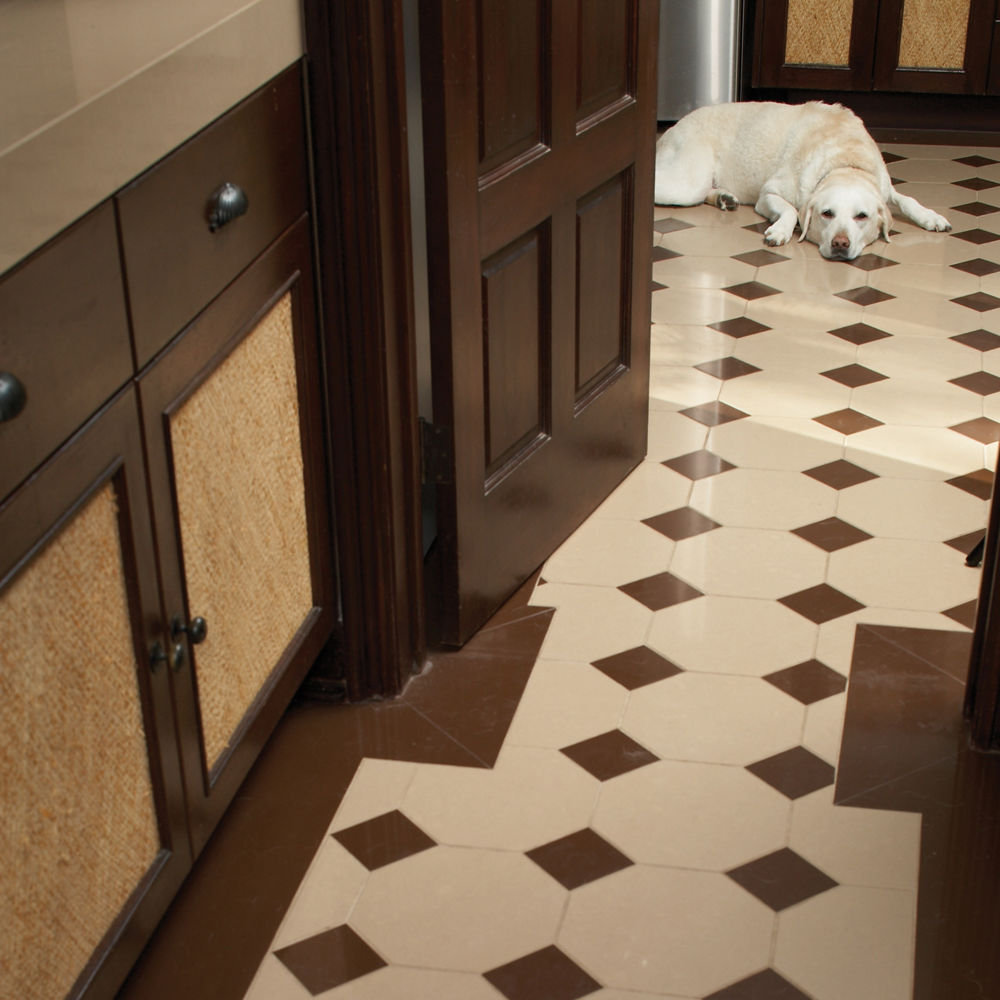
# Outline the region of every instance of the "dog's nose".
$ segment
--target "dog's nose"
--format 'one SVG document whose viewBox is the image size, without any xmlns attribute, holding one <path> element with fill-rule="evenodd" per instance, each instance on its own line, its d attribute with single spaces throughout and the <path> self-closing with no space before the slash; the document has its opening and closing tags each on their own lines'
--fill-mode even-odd
<svg viewBox="0 0 1000 1000">
<path fill-rule="evenodd" d="M 839 233 L 832 237 L 831 242 L 831 249 L 834 253 L 841 254 L 846 254 L 850 248 L 850 238 L 844 233 Z"/>
</svg>

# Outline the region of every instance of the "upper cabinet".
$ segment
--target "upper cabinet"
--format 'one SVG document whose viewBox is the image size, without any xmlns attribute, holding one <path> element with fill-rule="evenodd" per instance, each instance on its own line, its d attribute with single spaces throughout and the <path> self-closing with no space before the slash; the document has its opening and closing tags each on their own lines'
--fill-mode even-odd
<svg viewBox="0 0 1000 1000">
<path fill-rule="evenodd" d="M 975 94 L 1000 92 L 998 74 L 989 75 L 995 28 L 996 0 L 762 0 L 756 16 L 753 86 L 800 89 Z"/>
</svg>

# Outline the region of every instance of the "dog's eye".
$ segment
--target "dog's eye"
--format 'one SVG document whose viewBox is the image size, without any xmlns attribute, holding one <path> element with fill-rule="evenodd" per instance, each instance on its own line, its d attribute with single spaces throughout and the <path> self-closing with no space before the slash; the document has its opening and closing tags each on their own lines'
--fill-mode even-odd
<svg viewBox="0 0 1000 1000">
<path fill-rule="evenodd" d="M 821 214 L 823 218 L 830 219 L 834 218 L 834 213 L 832 210 L 826 209 Z"/>
<path fill-rule="evenodd" d="M 861 212 L 854 216 L 856 221 L 862 221 L 868 219 L 868 213 L 864 212 Z"/>
</svg>

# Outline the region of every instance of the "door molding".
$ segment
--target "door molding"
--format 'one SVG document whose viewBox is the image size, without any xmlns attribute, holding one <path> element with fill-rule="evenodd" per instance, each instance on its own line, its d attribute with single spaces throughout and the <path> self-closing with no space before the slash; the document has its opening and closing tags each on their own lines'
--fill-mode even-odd
<svg viewBox="0 0 1000 1000">
<path fill-rule="evenodd" d="M 344 627 L 343 663 L 349 699 L 396 695 L 426 658 L 420 512 L 419 448 L 406 132 L 405 79 L 401 0 L 303 0 L 320 298 L 321 335 L 325 353 L 332 488 Z"/>
</svg>

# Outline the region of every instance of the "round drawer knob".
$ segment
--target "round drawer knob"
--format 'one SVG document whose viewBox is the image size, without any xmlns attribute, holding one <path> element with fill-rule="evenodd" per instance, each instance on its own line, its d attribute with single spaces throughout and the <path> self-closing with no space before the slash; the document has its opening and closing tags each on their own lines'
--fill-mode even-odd
<svg viewBox="0 0 1000 1000">
<path fill-rule="evenodd" d="M 195 645 L 201 644 L 207 638 L 208 628 L 206 619 L 200 616 L 194 618 L 186 625 L 179 616 L 173 619 L 171 631 L 174 638 L 178 638 L 183 634 L 187 634 L 189 641 Z"/>
<path fill-rule="evenodd" d="M 7 372 L 0 372 L 0 423 L 12 420 L 21 413 L 27 403 L 27 393 L 23 384 L 15 375 Z"/>
<path fill-rule="evenodd" d="M 214 192 L 210 199 L 208 215 L 208 222 L 210 231 L 215 232 L 236 218 L 246 213 L 249 207 L 249 200 L 243 189 L 238 185 L 227 182 Z"/>
</svg>

